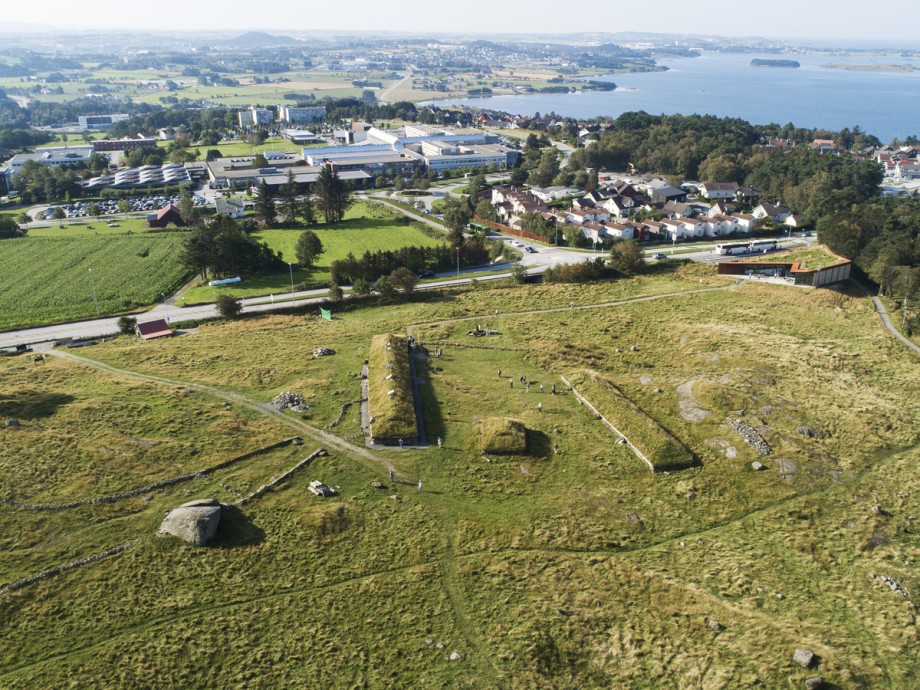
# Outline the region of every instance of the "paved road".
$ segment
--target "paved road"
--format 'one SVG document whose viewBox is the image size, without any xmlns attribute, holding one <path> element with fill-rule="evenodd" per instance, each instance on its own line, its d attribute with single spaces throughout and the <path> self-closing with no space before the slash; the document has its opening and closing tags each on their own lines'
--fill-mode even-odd
<svg viewBox="0 0 920 690">
<path fill-rule="evenodd" d="M 386 104 L 388 103 L 387 99 L 391 92 L 403 84 L 403 83 L 411 78 L 411 73 L 406 75 L 401 79 L 381 92 L 378 96 L 377 99 L 379 103 Z"/>
<path fill-rule="evenodd" d="M 0 347 L 6 348 L 21 344 L 28 344 L 67 339 L 90 339 L 118 333 L 117 316 L 86 321 L 5 332 L 0 334 Z M 515 241 L 535 249 L 535 253 L 524 252 L 521 262 L 531 275 L 540 274 L 550 266 L 589 260 L 604 253 L 577 252 L 561 247 L 549 247 L 510 236 L 498 235 L 505 242 Z M 458 277 L 455 271 L 446 271 L 436 275 L 437 280 L 419 285 L 417 289 L 433 289 L 466 284 L 473 280 L 486 281 L 503 279 L 511 276 L 513 266 L 508 263 L 483 267 L 463 268 Z M 290 307 L 317 304 L 326 300 L 327 289 L 293 292 L 294 300 L 281 301 L 292 294 L 276 295 L 278 302 L 264 296 L 242 299 L 243 313 L 267 312 Z M 167 301 L 135 316 L 143 321 L 164 318 L 171 323 L 213 318 L 219 315 L 214 304 L 180 307 Z M 676 255 L 683 258 L 699 261 L 715 261 L 710 245 L 698 252 Z M 414 219 L 440 229 L 444 228 L 423 215 L 408 213 Z M 501 271 L 490 275 L 480 274 L 496 270 Z M 661 249 L 646 251 L 646 255 Z"/>
</svg>

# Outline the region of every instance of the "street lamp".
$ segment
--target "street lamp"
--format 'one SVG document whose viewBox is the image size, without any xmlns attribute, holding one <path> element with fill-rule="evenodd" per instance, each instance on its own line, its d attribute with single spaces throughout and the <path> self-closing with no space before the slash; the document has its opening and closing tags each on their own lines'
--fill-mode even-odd
<svg viewBox="0 0 920 690">
<path fill-rule="evenodd" d="M 291 289 L 292 301 L 294 298 L 294 289 L 293 274 L 292 263 L 288 261 L 289 265 L 290 275 L 291 285 Z"/>
<path fill-rule="evenodd" d="M 165 299 L 163 303 L 166 310 L 166 318 L 167 324 L 170 320 L 169 315 L 167 297 L 164 292 L 160 292 L 162 293 L 158 293 Z"/>
<path fill-rule="evenodd" d="M 97 317 L 99 319 L 100 313 L 96 291 L 94 279 L 91 267 L 88 271 L 92 288 L 92 291 Z"/>
<path fill-rule="evenodd" d="M 457 257 L 457 279 L 459 282 L 460 276 L 460 246 L 459 243 L 456 247 Z"/>
</svg>

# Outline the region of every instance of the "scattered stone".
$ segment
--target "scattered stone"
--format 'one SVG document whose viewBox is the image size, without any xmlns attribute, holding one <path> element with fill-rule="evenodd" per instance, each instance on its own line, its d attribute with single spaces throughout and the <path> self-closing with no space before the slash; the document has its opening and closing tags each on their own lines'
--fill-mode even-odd
<svg viewBox="0 0 920 690">
<path fill-rule="evenodd" d="M 15 419 L 7 419 L 5 423 L 5 426 L 9 428 L 19 428 L 21 425 L 19 421 Z"/>
<path fill-rule="evenodd" d="M 622 352 L 621 351 L 621 349 L 619 348 L 615 348 L 615 352 L 618 353 Z"/>
<path fill-rule="evenodd" d="M 765 465 L 758 461 L 755 461 L 751 463 L 751 468 L 755 471 L 761 471 L 766 469 Z"/>
<path fill-rule="evenodd" d="M 653 393 L 659 394 L 662 393 L 662 389 L 657 387 L 653 389 Z"/>
<path fill-rule="evenodd" d="M 783 600 L 785 599 L 785 595 L 781 593 L 776 593 L 776 595 L 775 595 L 778 600 Z"/>
<path fill-rule="evenodd" d="M 724 630 L 724 626 L 716 620 L 712 619 L 707 619 L 706 624 L 712 629 L 717 632 Z"/>
<path fill-rule="evenodd" d="M 153 500 L 153 496 L 151 495 L 146 495 L 142 497 L 142 500 L 146 502 L 149 502 Z"/>
<path fill-rule="evenodd" d="M 878 505 L 874 505 L 871 509 L 873 514 L 885 517 L 890 517 L 892 513 L 890 513 Z"/>
<path fill-rule="evenodd" d="M 202 499 L 186 503 L 170 511 L 160 526 L 160 533 L 173 535 L 189 543 L 199 546 L 205 546 L 215 535 L 219 524 L 221 512 L 221 503 L 214 499 Z"/>
<path fill-rule="evenodd" d="M 443 649 L 444 648 L 444 644 L 440 642 L 435 646 L 439 649 Z"/>
<path fill-rule="evenodd" d="M 451 661 L 455 661 L 460 659 L 461 655 L 457 652 L 456 651 L 452 653 L 451 653 L 450 657 L 449 657 Z"/>
<path fill-rule="evenodd" d="M 760 434 L 749 424 L 741 420 L 733 418 L 726 418 L 725 423 L 746 443 L 757 452 L 762 455 L 769 455 L 773 451 Z"/>
<path fill-rule="evenodd" d="M 371 484 L 372 488 L 379 489 L 384 489 L 387 487 L 383 483 L 378 480 L 374 480 Z"/>
<path fill-rule="evenodd" d="M 794 661 L 806 668 L 811 667 L 815 662 L 816 656 L 810 649 L 796 648 L 794 655 Z"/>
<path fill-rule="evenodd" d="M 627 520 L 631 522 L 637 522 L 639 521 L 639 517 L 636 513 L 631 513 L 627 515 Z"/>
<path fill-rule="evenodd" d="M 685 545 L 686 545 L 684 541 L 680 541 L 679 544 L 680 547 L 685 547 Z"/>
<path fill-rule="evenodd" d="M 573 614 L 571 612 L 563 609 L 557 609 L 556 614 L 562 616 L 569 617 Z"/>
<path fill-rule="evenodd" d="M 427 640 L 426 638 L 426 644 L 430 646 L 431 645 L 433 644 L 433 640 L 432 638 L 428 638 Z"/>
<path fill-rule="evenodd" d="M 633 345 L 630 347 L 630 351 L 633 352 L 637 351 L 638 350 L 637 346 Z"/>
<path fill-rule="evenodd" d="M 724 451 L 725 454 L 728 459 L 733 459 L 737 456 L 737 452 L 736 448 L 732 446 L 728 446 Z"/>
<path fill-rule="evenodd" d="M 806 690 L 823 690 L 826 686 L 824 679 L 821 677 L 810 677 L 805 680 L 805 686 Z"/>
<path fill-rule="evenodd" d="M 808 426 L 799 426 L 796 430 L 798 434 L 802 435 L 808 438 L 814 438 L 815 434 L 814 430 Z"/>
<path fill-rule="evenodd" d="M 280 410 L 304 405 L 304 400 L 301 395 L 288 391 L 280 393 L 274 397 L 271 404 L 275 407 Z"/>
<path fill-rule="evenodd" d="M 302 446 L 303 444 L 301 437 L 297 436 L 292 439 L 292 444 L 296 446 Z"/>
<path fill-rule="evenodd" d="M 651 383 L 652 382 L 652 378 L 648 376 L 642 375 L 640 377 L 640 383 L 643 385 L 647 385 Z"/>
<path fill-rule="evenodd" d="M 873 579 L 881 582 L 887 586 L 893 592 L 906 598 L 910 598 L 909 592 L 901 583 L 901 581 L 886 575 L 872 575 Z"/>
<path fill-rule="evenodd" d="M 398 502 L 402 500 L 401 497 L 395 494 L 394 495 L 390 495 L 389 498 L 391 500 Z"/>
<path fill-rule="evenodd" d="M 334 355 L 335 351 L 331 348 L 325 347 L 319 347 L 313 350 L 313 357 L 318 357 Z"/>
</svg>

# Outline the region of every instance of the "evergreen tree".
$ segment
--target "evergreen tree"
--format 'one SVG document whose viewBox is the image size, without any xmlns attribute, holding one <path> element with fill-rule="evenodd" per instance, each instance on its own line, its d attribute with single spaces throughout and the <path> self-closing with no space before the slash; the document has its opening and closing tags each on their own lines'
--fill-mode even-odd
<svg viewBox="0 0 920 690">
<path fill-rule="evenodd" d="M 280 191 L 283 219 L 286 224 L 294 225 L 297 221 L 297 217 L 299 210 L 299 204 L 297 196 L 297 185 L 292 171 L 289 171 L 286 183 L 282 186 Z"/>
<path fill-rule="evenodd" d="M 260 224 L 264 227 L 269 227 L 274 224 L 277 214 L 273 193 L 264 180 L 258 186 L 255 198 L 255 212 Z"/>
<path fill-rule="evenodd" d="M 326 223 L 334 223 L 342 221 L 347 210 L 354 202 L 348 189 L 344 182 L 339 178 L 338 174 L 327 167 L 323 167 L 314 186 L 314 191 L 317 197 Z"/>
</svg>

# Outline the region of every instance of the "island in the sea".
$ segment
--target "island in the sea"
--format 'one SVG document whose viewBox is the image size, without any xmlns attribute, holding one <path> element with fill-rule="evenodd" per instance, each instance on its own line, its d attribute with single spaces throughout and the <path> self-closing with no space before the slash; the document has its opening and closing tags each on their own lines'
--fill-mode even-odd
<svg viewBox="0 0 920 690">
<path fill-rule="evenodd" d="M 780 59 L 758 59 L 756 58 L 751 60 L 751 66 L 758 67 L 798 68 L 800 67 L 800 63 L 794 60 Z"/>
<path fill-rule="evenodd" d="M 920 71 L 920 68 L 908 63 L 900 64 L 847 64 L 825 63 L 821 65 L 822 68 L 837 69 L 856 71 L 872 71 L 895 72 L 911 72 Z"/>
</svg>

